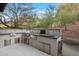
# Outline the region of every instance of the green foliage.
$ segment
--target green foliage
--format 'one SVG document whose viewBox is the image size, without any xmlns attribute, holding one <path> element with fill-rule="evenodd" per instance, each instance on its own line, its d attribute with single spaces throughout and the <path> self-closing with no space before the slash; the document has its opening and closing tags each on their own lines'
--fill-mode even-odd
<svg viewBox="0 0 79 59">
<path fill-rule="evenodd" d="M 79 14 L 78 16 L 79 13 L 74 10 L 76 9 L 78 5 L 76 4 L 77 5 L 73 4 L 61 4 L 63 5 L 59 6 L 59 11 L 57 17 L 59 18 L 58 21 L 60 22 L 61 26 L 64 26 L 66 31 L 68 24 L 75 24 L 76 20 L 77 22 L 79 18 Z"/>
<path fill-rule="evenodd" d="M 24 3 L 12 3 L 12 4 L 8 4 L 6 7 L 5 11 L 2 13 L 0 15 L 4 16 L 2 18 L 4 17 L 4 19 L 6 21 L 0 20 L 3 25 L 7 26 L 7 27 L 10 27 L 10 28 L 19 28 L 19 26 L 21 26 L 23 24 L 23 22 L 25 20 L 24 18 L 23 15 L 28 16 L 28 12 L 31 10 L 32 10 L 32 7 L 30 6 L 30 4 L 24 4 Z M 6 17 L 7 17 L 9 20 L 6 19 Z M 6 24 L 7 21 L 9 24 Z M 7 16 L 5 17 L 5 16 Z M 21 16 L 22 16 L 22 17 Z M 21 18 L 21 19 L 20 19 Z M 27 19 L 27 18 L 26 18 Z M 9 21 L 9 22 L 8 21 Z"/>
<path fill-rule="evenodd" d="M 39 21 L 40 23 L 39 22 L 38 27 L 47 28 L 55 22 L 55 20 L 53 16 L 55 15 L 55 11 L 54 13 L 55 9 L 55 7 L 49 6 L 49 8 L 47 8 L 46 12 L 47 13 L 43 15 L 46 17 L 41 17 L 43 18 Z"/>
<path fill-rule="evenodd" d="M 4 19 L 5 20 L 0 20 L 2 24 L 8 27 L 15 28 L 29 28 L 29 29 L 37 27 L 42 28 L 47 28 L 51 25 L 53 24 L 60 25 L 65 27 L 65 31 L 66 30 L 68 25 L 71 24 L 75 24 L 75 22 L 79 21 L 79 13 L 77 9 L 78 9 L 79 4 L 61 4 L 61 5 L 57 7 L 49 6 L 47 9 L 45 15 L 44 13 L 44 17 L 43 15 L 41 19 L 37 16 L 36 12 L 32 12 L 29 10 L 32 10 L 32 6 L 30 5 L 29 7 L 29 4 L 10 4 L 8 5 L 7 5 L 6 9 L 2 14 L 1 12 L 0 17 L 3 17 Z M 8 23 L 7 21 L 8 20 L 4 17 L 6 16 L 10 19 Z M 24 7 L 27 6 L 28 6 L 28 8 Z"/>
</svg>

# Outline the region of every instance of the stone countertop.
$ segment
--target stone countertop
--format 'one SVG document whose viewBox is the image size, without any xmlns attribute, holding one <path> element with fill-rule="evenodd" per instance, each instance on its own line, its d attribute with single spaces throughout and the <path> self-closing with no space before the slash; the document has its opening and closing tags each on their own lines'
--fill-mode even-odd
<svg viewBox="0 0 79 59">
<path fill-rule="evenodd" d="M 52 38 L 52 35 L 42 34 L 30 34 L 32 35 L 41 37 Z"/>
<path fill-rule="evenodd" d="M 32 35 L 39 37 L 43 37 L 47 38 L 51 39 L 49 38 L 53 39 L 57 39 L 59 38 L 54 38 L 53 35 L 43 34 L 29 34 Z"/>
</svg>

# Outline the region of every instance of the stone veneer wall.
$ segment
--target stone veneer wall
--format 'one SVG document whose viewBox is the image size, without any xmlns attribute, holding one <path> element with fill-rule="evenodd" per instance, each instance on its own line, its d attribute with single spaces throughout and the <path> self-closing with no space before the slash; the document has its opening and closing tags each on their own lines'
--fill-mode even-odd
<svg viewBox="0 0 79 59">
<path fill-rule="evenodd" d="M 29 45 L 30 45 L 38 49 L 51 55 L 57 55 L 57 39 L 48 38 L 44 37 L 38 36 L 37 39 L 29 39 Z"/>
<path fill-rule="evenodd" d="M 5 42 L 4 43 L 5 39 L 7 42 L 6 43 L 9 44 L 10 42 L 7 41 L 11 40 L 11 42 L 10 46 L 11 45 L 15 44 L 15 40 L 19 39 L 20 40 L 19 44 L 21 41 L 21 34 L 17 34 L 17 35 L 12 37 L 9 35 L 0 35 L 0 48 L 5 46 Z M 7 46 L 7 45 L 6 44 L 6 46 Z"/>
</svg>

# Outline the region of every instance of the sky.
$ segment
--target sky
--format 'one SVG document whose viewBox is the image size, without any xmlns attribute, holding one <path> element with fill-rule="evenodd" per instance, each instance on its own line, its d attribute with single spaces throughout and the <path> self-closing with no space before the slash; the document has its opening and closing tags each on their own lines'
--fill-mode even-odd
<svg viewBox="0 0 79 59">
<path fill-rule="evenodd" d="M 59 5 L 59 3 L 33 3 L 32 6 L 36 9 L 33 11 L 37 11 L 37 15 L 40 16 L 40 15 L 45 13 L 46 9 L 51 5 L 51 6 L 55 6 L 54 7 Z"/>
<path fill-rule="evenodd" d="M 32 7 L 36 9 L 32 10 L 35 11 L 39 17 L 43 15 L 41 14 L 44 14 L 46 9 L 51 5 L 54 6 L 58 6 L 60 4 L 58 3 L 32 3 Z M 7 17 L 6 16 L 6 18 L 7 18 Z"/>
<path fill-rule="evenodd" d="M 47 9 L 49 5 L 56 6 L 60 5 L 57 3 L 36 3 L 32 5 L 34 6 L 32 7 L 38 8 L 40 10 L 46 10 Z"/>
</svg>

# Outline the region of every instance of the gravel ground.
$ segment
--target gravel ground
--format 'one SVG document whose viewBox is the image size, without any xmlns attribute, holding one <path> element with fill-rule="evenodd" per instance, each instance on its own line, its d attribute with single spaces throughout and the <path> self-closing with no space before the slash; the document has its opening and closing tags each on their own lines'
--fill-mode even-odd
<svg viewBox="0 0 79 59">
<path fill-rule="evenodd" d="M 13 44 L 15 45 L 8 46 L 1 48 L 0 49 L 0 56 L 49 56 L 49 55 L 45 53 L 38 50 L 39 49 L 34 48 L 31 46 L 24 44 Z"/>
</svg>

